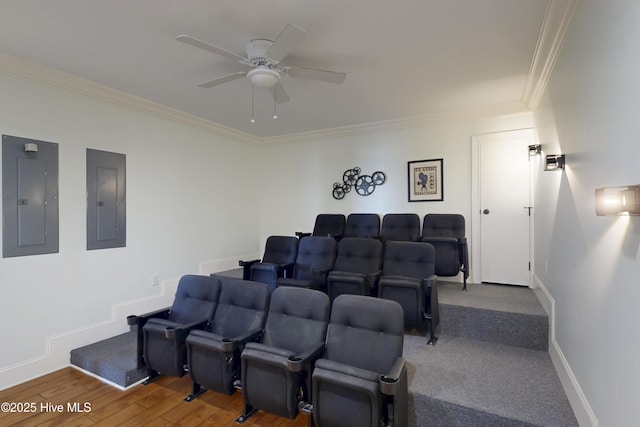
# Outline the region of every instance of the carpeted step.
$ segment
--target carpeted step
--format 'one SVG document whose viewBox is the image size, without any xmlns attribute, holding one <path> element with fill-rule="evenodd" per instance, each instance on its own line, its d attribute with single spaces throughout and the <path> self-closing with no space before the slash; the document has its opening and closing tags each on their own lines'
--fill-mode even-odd
<svg viewBox="0 0 640 427">
<path fill-rule="evenodd" d="M 579 426 L 549 356 L 546 351 L 538 351 L 457 337 L 441 335 L 436 346 L 427 345 L 424 337 L 405 335 L 404 356 L 408 365 L 410 401 L 409 413 L 412 426 L 444 426 L 448 427 L 465 426 Z"/>
<path fill-rule="evenodd" d="M 548 316 L 532 290 L 525 287 L 483 284 L 469 284 L 466 292 L 461 290 L 461 285 L 457 283 L 439 281 L 440 321 L 439 334 L 462 337 L 535 350 L 548 351 L 549 329 Z"/>
<path fill-rule="evenodd" d="M 138 382 L 147 377 L 147 367 L 137 368 L 136 347 L 137 336 L 135 330 L 126 333 L 92 344 L 72 350 L 70 354 L 70 361 L 72 365 L 97 376 L 120 387 L 125 388 Z"/>
</svg>

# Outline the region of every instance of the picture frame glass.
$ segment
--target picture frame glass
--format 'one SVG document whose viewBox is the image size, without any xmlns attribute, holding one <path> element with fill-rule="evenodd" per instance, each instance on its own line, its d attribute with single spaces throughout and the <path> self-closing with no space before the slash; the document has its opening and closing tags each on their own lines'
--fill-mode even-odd
<svg viewBox="0 0 640 427">
<path fill-rule="evenodd" d="M 431 201 L 443 201 L 443 159 L 427 159 L 429 160 L 412 161 L 408 162 L 408 202 Z"/>
</svg>

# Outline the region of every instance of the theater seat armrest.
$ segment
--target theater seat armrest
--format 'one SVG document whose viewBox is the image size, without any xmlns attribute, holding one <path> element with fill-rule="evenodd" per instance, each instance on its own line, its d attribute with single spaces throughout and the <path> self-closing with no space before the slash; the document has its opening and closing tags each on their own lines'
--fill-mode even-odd
<svg viewBox="0 0 640 427">
<path fill-rule="evenodd" d="M 243 268 L 243 277 L 242 275 L 243 280 L 249 280 L 251 276 L 250 272 L 251 272 L 252 265 L 253 265 L 260 262 L 260 259 L 256 259 L 252 260 L 240 260 L 238 261 L 238 265 Z"/>
<path fill-rule="evenodd" d="M 181 324 L 175 327 L 167 327 L 165 330 L 165 337 L 168 339 L 174 339 L 177 337 L 186 338 L 190 331 L 194 329 L 203 329 L 207 326 L 208 322 L 207 320 L 203 320 L 186 324 Z"/>
<path fill-rule="evenodd" d="M 136 325 L 143 326 L 146 321 L 151 318 L 167 318 L 170 311 L 169 307 L 161 309 L 140 315 L 131 315 L 127 316 L 127 324 L 130 326 Z"/>
<path fill-rule="evenodd" d="M 289 371 L 294 372 L 299 372 L 312 360 L 318 358 L 318 357 L 324 349 L 324 343 L 321 343 L 316 346 L 307 350 L 307 351 L 294 355 L 289 356 L 288 361 L 288 367 Z"/>
<path fill-rule="evenodd" d="M 367 274 L 367 279 L 370 285 L 373 287 L 378 281 L 379 280 L 382 273 L 381 271 L 377 271 L 377 272 Z"/>
<path fill-rule="evenodd" d="M 432 275 L 422 279 L 423 283 L 423 286 L 425 290 L 429 288 L 431 288 L 437 285 L 437 277 L 436 275 Z"/>
<path fill-rule="evenodd" d="M 293 272 L 295 264 L 293 263 L 287 263 L 289 264 L 284 264 L 281 266 L 283 273 L 284 277 L 291 277 L 293 274 Z"/>
<path fill-rule="evenodd" d="M 238 348 L 242 346 L 248 342 L 256 340 L 262 333 L 264 329 L 260 328 L 259 329 L 255 329 L 244 334 L 233 338 L 224 338 L 222 341 L 222 352 L 232 352 Z"/>
<path fill-rule="evenodd" d="M 381 375 L 379 380 L 380 388 L 381 392 L 386 395 L 394 395 L 398 392 L 399 380 L 403 370 L 405 367 L 405 359 L 402 357 L 397 357 L 389 372 L 385 375 Z"/>
<path fill-rule="evenodd" d="M 284 267 L 283 265 L 266 262 L 262 262 L 258 264 L 254 264 L 254 265 L 255 266 L 251 267 L 252 272 L 253 270 L 268 271 L 276 273 L 279 273 Z"/>
<path fill-rule="evenodd" d="M 451 237 L 423 237 L 420 239 L 422 242 L 429 243 L 443 243 L 455 245 L 456 244 L 460 244 L 460 240 L 459 238 Z"/>
</svg>

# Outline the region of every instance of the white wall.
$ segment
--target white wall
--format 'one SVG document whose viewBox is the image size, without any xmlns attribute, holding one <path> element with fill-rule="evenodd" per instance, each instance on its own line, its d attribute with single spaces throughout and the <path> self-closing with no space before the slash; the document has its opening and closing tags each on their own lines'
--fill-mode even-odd
<svg viewBox="0 0 640 427">
<path fill-rule="evenodd" d="M 310 137 L 264 144 L 261 150 L 262 174 L 260 229 L 262 243 L 270 235 L 279 234 L 290 235 L 297 231 L 311 231 L 317 213 L 334 213 L 371 212 L 383 215 L 387 213 L 417 213 L 422 217 L 427 213 L 462 213 L 466 219 L 468 228 L 471 224 L 471 136 L 478 134 L 533 127 L 533 116 L 529 113 L 459 120 L 443 120 L 405 128 L 385 131 L 375 130 L 348 135 Z M 443 158 L 444 202 L 408 202 L 407 161 Z M 359 196 L 353 189 L 340 201 L 332 197 L 333 182 L 342 182 L 343 171 L 357 166 L 361 168 L 361 173 L 370 174 L 379 170 L 385 172 L 387 181 L 368 196 Z"/>
<path fill-rule="evenodd" d="M 165 287 L 151 287 L 151 274 L 159 274 L 163 282 L 173 282 L 183 274 L 200 272 L 200 263 L 224 264 L 258 252 L 258 188 L 255 175 L 249 172 L 256 167 L 259 147 L 256 143 L 190 126 L 42 84 L 0 73 L 0 133 L 59 143 L 59 178 L 60 244 L 59 253 L 55 254 L 0 259 L 0 331 L 3 343 L 0 355 L 0 389 L 58 367 L 60 359 L 68 361 L 68 348 L 50 348 L 50 338 L 105 323 L 116 323 L 119 330 L 126 331 L 126 308 L 118 312 L 119 318 L 113 319 L 112 308 L 118 304 L 159 295 Z M 123 248 L 86 251 L 86 147 L 126 154 L 127 192 L 127 247 Z M 86 333 L 79 344 L 96 341 L 100 332 L 96 326 L 96 334 Z M 11 374 L 18 368 L 28 373 Z M 39 361 L 28 370 L 31 361 Z"/>
<path fill-rule="evenodd" d="M 555 348 L 570 370 L 592 412 L 582 419 L 582 425 L 623 426 L 635 424 L 640 416 L 638 401 L 640 394 L 640 330 L 637 325 L 640 296 L 640 217 L 596 217 L 594 191 L 597 187 L 639 184 L 640 132 L 637 103 L 640 98 L 640 57 L 637 52 L 640 35 L 640 3 L 635 0 L 581 0 L 543 100 L 535 115 L 536 125 L 543 149 L 547 154 L 566 153 L 567 169 L 564 173 L 539 171 L 537 178 L 535 268 L 536 279 L 555 304 Z"/>
</svg>

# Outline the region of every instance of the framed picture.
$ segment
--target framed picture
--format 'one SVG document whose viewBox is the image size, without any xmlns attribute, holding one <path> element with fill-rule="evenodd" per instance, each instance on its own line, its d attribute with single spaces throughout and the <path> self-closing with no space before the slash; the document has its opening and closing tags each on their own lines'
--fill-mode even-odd
<svg viewBox="0 0 640 427">
<path fill-rule="evenodd" d="M 427 160 L 413 161 L 408 162 L 408 202 L 434 201 L 443 201 L 443 159 L 431 159 Z"/>
</svg>

